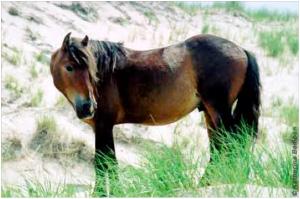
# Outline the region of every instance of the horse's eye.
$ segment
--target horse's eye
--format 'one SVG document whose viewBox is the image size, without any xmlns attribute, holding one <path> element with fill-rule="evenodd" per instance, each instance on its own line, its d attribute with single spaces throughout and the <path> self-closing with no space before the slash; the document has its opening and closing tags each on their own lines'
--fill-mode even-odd
<svg viewBox="0 0 300 199">
<path fill-rule="evenodd" d="M 66 69 L 68 72 L 72 72 L 74 69 L 71 65 L 67 65 L 66 68 Z"/>
</svg>

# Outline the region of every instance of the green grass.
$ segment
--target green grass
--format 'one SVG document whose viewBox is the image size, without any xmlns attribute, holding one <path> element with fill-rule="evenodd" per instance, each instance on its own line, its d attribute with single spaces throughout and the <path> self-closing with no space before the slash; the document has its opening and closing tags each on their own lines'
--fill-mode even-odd
<svg viewBox="0 0 300 199">
<path fill-rule="evenodd" d="M 9 75 L 4 78 L 4 84 L 5 88 L 9 90 L 14 94 L 16 98 L 20 97 L 23 92 L 23 88 L 20 84 L 18 80 L 14 77 L 10 75 Z"/>
<path fill-rule="evenodd" d="M 274 11 L 263 8 L 261 8 L 261 9 L 249 11 L 247 13 L 249 17 L 253 20 L 257 22 L 265 21 L 268 22 L 272 21 L 277 22 L 281 21 L 284 22 L 292 20 L 297 20 L 297 14 L 295 14 L 287 12 L 282 12 Z"/>
<path fill-rule="evenodd" d="M 298 104 L 297 104 L 291 99 L 290 98 L 290 102 L 282 105 L 279 109 L 279 116 L 286 124 L 290 126 L 294 126 L 298 127 L 299 117 L 299 109 Z"/>
<path fill-rule="evenodd" d="M 56 197 L 66 197 L 75 196 L 76 192 L 76 185 L 60 184 L 55 185 L 48 181 L 42 182 L 38 180 L 34 179 L 35 180 L 26 180 L 26 188 L 22 187 L 1 187 L 1 197 L 6 197 L 4 198 L 13 197 L 41 197 L 45 198 Z"/>
<path fill-rule="evenodd" d="M 203 34 L 207 34 L 209 32 L 210 26 L 207 24 L 205 24 L 202 28 L 201 33 Z"/>
<path fill-rule="evenodd" d="M 224 9 L 229 12 L 236 11 L 242 12 L 245 11 L 244 7 L 242 3 L 237 1 L 229 1 L 227 2 L 216 2 L 211 6 L 214 8 L 220 9 Z"/>
<path fill-rule="evenodd" d="M 68 103 L 67 99 L 63 96 L 59 96 L 55 104 L 55 107 L 62 108 L 66 107 L 68 104 Z"/>
<path fill-rule="evenodd" d="M 201 30 L 201 33 L 204 34 L 217 34 L 219 31 L 217 27 L 208 25 L 209 24 L 204 24 Z"/>
<path fill-rule="evenodd" d="M 50 63 L 50 58 L 45 54 L 46 53 L 42 51 L 38 53 L 35 55 L 36 60 L 41 63 L 47 65 L 51 64 Z"/>
<path fill-rule="evenodd" d="M 70 10 L 75 13 L 75 14 L 81 18 L 86 21 L 92 22 L 96 22 L 99 17 L 97 10 L 92 6 L 86 6 L 85 4 L 78 2 L 72 2 L 72 4 L 70 5 L 63 5 L 65 4 L 58 5 L 62 8 Z"/>
<path fill-rule="evenodd" d="M 292 54 L 296 56 L 298 55 L 299 47 L 299 35 L 297 34 L 298 33 L 294 34 L 291 32 L 288 33 L 290 34 L 286 37 L 287 39 L 287 43 L 290 50 Z"/>
<path fill-rule="evenodd" d="M 283 33 L 280 31 L 269 31 L 267 32 L 260 32 L 259 35 L 259 45 L 266 51 L 268 55 L 273 57 L 277 57 L 283 53 L 284 52 L 284 48 Z"/>
<path fill-rule="evenodd" d="M 35 63 L 33 63 L 30 68 L 30 71 L 29 71 L 32 78 L 32 79 L 36 79 L 38 77 L 38 73 Z"/>
<path fill-rule="evenodd" d="M 2 139 L 1 148 L 1 157 L 2 161 L 4 161 L 11 160 L 16 158 L 20 155 L 22 147 L 22 145 L 21 140 L 16 137 L 10 137 L 12 138 Z"/>
<path fill-rule="evenodd" d="M 289 128 L 281 134 L 282 136 L 283 141 L 287 144 L 294 144 L 296 140 L 296 143 L 298 139 L 298 135 L 299 131 L 297 126 L 296 128 L 295 126 L 291 128 Z"/>
<path fill-rule="evenodd" d="M 41 116 L 37 121 L 37 126 L 35 134 L 33 136 L 29 145 L 30 148 L 39 152 L 43 154 L 52 154 L 53 148 L 57 149 L 57 142 L 59 142 L 58 131 L 57 133 L 58 129 L 57 124 L 53 116 Z"/>
<path fill-rule="evenodd" d="M 93 149 L 89 146 L 82 140 L 67 137 L 67 135 L 63 133 L 64 131 L 63 129 L 59 128 L 55 119 L 53 116 L 41 116 L 37 121 L 37 127 L 35 132 L 29 144 L 29 148 L 36 151 L 42 155 L 43 157 L 54 158 L 60 163 L 65 165 L 80 161 L 88 162 L 92 162 L 94 157 L 93 156 Z"/>
<path fill-rule="evenodd" d="M 209 183 L 215 191 L 209 196 L 238 197 L 248 197 L 246 185 L 254 185 L 276 189 L 281 188 L 291 189 L 293 186 L 292 170 L 293 162 L 291 151 L 289 148 L 283 148 L 275 152 L 270 150 L 267 146 L 262 145 L 256 146 L 254 153 L 250 149 L 252 145 L 252 139 L 249 135 L 251 130 L 245 126 L 241 126 L 237 135 L 225 133 L 225 130 L 220 130 L 219 142 L 226 143 L 219 153 L 215 153 L 212 157 L 213 161 L 206 169 L 206 178 L 202 179 L 196 178 L 201 160 L 197 162 L 192 161 L 193 153 L 199 153 L 199 151 L 195 151 L 188 155 L 182 153 L 182 149 L 180 145 L 173 145 L 171 148 L 164 145 L 144 145 L 144 161 L 140 167 L 135 167 L 127 165 L 120 165 L 118 172 L 119 179 L 111 178 L 108 185 L 109 197 L 170 197 L 187 196 L 200 197 L 207 196 L 207 191 L 201 183 L 205 181 Z M 50 191 L 51 184 L 47 185 L 33 182 L 28 184 L 30 196 L 39 197 L 73 197 L 75 193 L 74 188 L 67 191 Z M 47 119 L 38 125 L 38 129 L 42 129 L 49 128 L 54 121 Z M 2 193 L 9 196 L 14 193 L 8 189 L 2 188 Z M 106 157 L 104 157 L 109 165 L 110 170 L 114 167 L 111 161 Z M 217 188 L 218 185 L 225 185 L 229 188 L 221 189 Z M 56 190 L 64 190 L 62 185 Z M 88 192 L 91 193 L 93 189 L 87 188 Z M 295 167 L 298 168 L 298 160 Z M 259 194 L 259 190 L 257 187 L 257 194 Z M 103 194 L 103 192 L 98 192 L 98 194 Z"/>
<path fill-rule="evenodd" d="M 298 20 L 298 14 L 296 14 L 289 12 L 281 12 L 265 9 L 267 8 L 263 8 L 256 10 L 245 9 L 243 2 L 233 1 L 229 1 L 227 2 L 216 2 L 211 6 L 213 7 L 211 8 L 224 10 L 230 13 L 238 13 L 242 14 L 247 17 L 251 20 L 255 22 L 285 22 L 293 20 Z"/>
<path fill-rule="evenodd" d="M 143 13 L 146 18 L 148 18 L 149 22 L 149 23 L 154 22 L 158 22 L 158 19 L 154 12 L 150 10 L 146 10 L 148 11 L 144 11 L 144 13 Z"/>
<path fill-rule="evenodd" d="M 254 154 L 250 150 L 252 143 L 248 128 L 242 127 L 239 132 L 239 136 L 232 136 L 228 134 L 220 136 L 220 140 L 226 144 L 221 153 L 216 153 L 212 156 L 213 162 L 206 169 L 207 175 L 205 180 L 212 185 L 230 184 L 235 185 L 228 192 L 218 193 L 222 196 L 230 197 L 245 196 L 246 193 L 244 187 L 249 184 L 268 187 L 279 188 L 292 188 L 292 152 L 284 148 L 277 153 L 274 153 L 267 148 L 259 147 Z M 194 180 L 199 165 L 194 163 L 182 153 L 180 147 L 176 146 L 169 148 L 165 146 L 161 146 L 157 148 L 148 149 L 145 155 L 146 159 L 145 164 L 138 168 L 127 166 L 119 170 L 119 181 L 110 180 L 110 188 L 111 196 L 116 197 L 176 197 L 183 193 L 187 193 L 193 196 L 202 197 L 200 191 L 201 185 Z M 261 159 L 262 155 L 266 156 L 265 160 Z"/>
<path fill-rule="evenodd" d="M 36 93 L 34 93 L 29 103 L 30 106 L 35 107 L 40 106 L 42 102 L 44 94 L 42 90 L 40 89 L 38 89 Z"/>
<path fill-rule="evenodd" d="M 277 57 L 281 56 L 284 52 L 284 51 L 288 50 L 290 51 L 292 55 L 297 56 L 298 54 L 298 35 L 295 30 L 285 31 L 287 30 L 274 30 L 270 31 L 263 31 L 259 32 L 259 45 L 266 51 L 269 56 L 273 57 Z"/>
<path fill-rule="evenodd" d="M 201 9 L 201 5 L 199 4 L 188 4 L 184 2 L 180 2 L 181 1 L 177 2 L 172 2 L 174 5 L 178 7 L 186 13 L 191 16 L 195 16 L 200 10 Z"/>
<path fill-rule="evenodd" d="M 10 63 L 13 65 L 18 66 L 22 63 L 22 52 L 19 50 L 15 48 L 14 47 L 12 51 L 10 51 L 10 53 L 5 52 L 4 51 L 2 55 L 4 59 L 5 59 Z"/>
</svg>

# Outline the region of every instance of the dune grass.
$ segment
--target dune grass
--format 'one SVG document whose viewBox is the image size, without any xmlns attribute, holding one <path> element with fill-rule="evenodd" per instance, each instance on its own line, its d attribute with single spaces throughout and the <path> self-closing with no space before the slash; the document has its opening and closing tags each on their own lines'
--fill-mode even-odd
<svg viewBox="0 0 300 199">
<path fill-rule="evenodd" d="M 39 89 L 32 95 L 31 101 L 30 99 L 29 105 L 33 107 L 37 107 L 41 105 L 44 95 L 44 94 L 43 90 Z"/>
<path fill-rule="evenodd" d="M 271 10 L 264 8 L 262 8 L 254 10 L 247 9 L 242 2 L 234 1 L 228 1 L 226 2 L 215 2 L 212 6 L 212 8 L 225 10 L 226 12 L 233 13 L 238 13 L 242 14 L 254 22 L 286 22 L 292 20 L 297 20 L 298 16 L 297 14 L 289 12 L 280 12 L 275 10 Z"/>
<path fill-rule="evenodd" d="M 1 159 L 2 161 L 6 161 L 14 159 L 20 156 L 22 148 L 22 143 L 20 139 L 14 136 L 12 137 L 8 137 L 10 138 L 4 139 L 2 137 L 1 150 Z"/>
<path fill-rule="evenodd" d="M 15 48 L 12 48 L 10 52 L 3 52 L 2 54 L 2 58 L 6 59 L 7 61 L 13 65 L 14 65 L 18 67 L 22 63 L 23 55 L 22 51 L 21 51 L 18 49 L 14 47 Z"/>
<path fill-rule="evenodd" d="M 257 145 L 253 150 L 252 139 L 249 128 L 244 126 L 239 129 L 238 134 L 231 134 L 222 130 L 219 131 L 219 138 L 222 143 L 226 143 L 220 151 L 215 153 L 211 157 L 213 161 L 206 169 L 206 177 L 203 179 L 197 178 L 201 161 L 193 162 L 191 158 L 193 154 L 183 154 L 181 146 L 176 144 L 171 147 L 163 145 L 149 145 L 145 144 L 144 161 L 139 167 L 135 167 L 128 165 L 119 165 L 118 172 L 118 179 L 112 178 L 108 181 L 107 190 L 96 193 L 101 195 L 105 194 L 111 197 L 173 197 L 186 196 L 201 197 L 210 196 L 236 197 L 249 196 L 246 185 L 256 186 L 256 187 L 251 196 L 259 196 L 261 187 L 269 187 L 272 191 L 278 188 L 293 189 L 294 180 L 299 178 L 293 178 L 293 163 L 298 167 L 298 160 L 294 163 L 291 149 L 287 147 L 279 150 L 275 153 L 266 146 Z M 2 197 L 9 197 L 18 193 L 22 196 L 37 197 L 73 197 L 76 193 L 76 188 L 62 184 L 60 187 L 55 187 L 56 192 L 51 188 L 51 184 L 32 183 L 27 187 L 31 188 L 24 193 L 10 191 L 16 188 L 6 188 L 2 187 Z M 211 188 L 217 187 L 221 185 L 226 185 L 226 188 L 215 188 L 216 191 L 209 193 L 203 182 L 209 182 Z M 104 157 L 111 170 L 114 166 L 108 157 Z M 90 187 L 87 191 L 92 195 L 92 190 Z M 199 153 L 197 150 L 191 153 Z M 296 175 L 298 177 L 298 169 L 296 171 Z"/>
<path fill-rule="evenodd" d="M 266 51 L 268 55 L 273 57 L 277 57 L 283 53 L 284 49 L 283 32 L 279 31 L 268 31 L 264 32 L 260 32 L 259 35 L 259 45 Z"/>
<path fill-rule="evenodd" d="M 298 35 L 295 30 L 294 32 L 293 30 L 288 31 L 281 29 L 280 30 L 276 30 L 264 31 L 259 32 L 259 45 L 266 51 L 268 56 L 274 57 L 278 57 L 284 53 L 284 51 L 285 51 L 289 50 L 292 55 L 296 56 L 298 53 Z"/>
<path fill-rule="evenodd" d="M 37 126 L 36 131 L 31 140 L 29 144 L 29 148 L 41 154 L 43 157 L 54 158 L 60 163 L 66 165 L 73 164 L 79 161 L 83 161 L 89 163 L 93 161 L 93 152 L 91 147 L 86 144 L 83 140 L 77 139 L 70 137 L 63 133 L 64 129 L 58 127 L 56 120 L 53 116 L 47 116 L 45 115 L 37 120 Z"/>
<path fill-rule="evenodd" d="M 146 150 L 145 159 L 145 163 L 139 168 L 128 166 L 119 169 L 119 180 L 110 180 L 109 188 L 111 196 L 116 197 L 169 197 L 184 196 L 186 194 L 199 197 L 206 196 L 199 190 L 204 187 L 201 185 L 204 180 L 212 185 L 230 184 L 232 191 L 218 193 L 219 195 L 227 197 L 248 196 L 244 189 L 240 189 L 236 187 L 244 187 L 249 184 L 267 187 L 292 189 L 292 156 L 291 152 L 288 148 L 280 150 L 278 153 L 274 153 L 266 147 L 258 146 L 253 154 L 251 149 L 252 145 L 252 139 L 249 135 L 249 129 L 244 127 L 239 130 L 239 136 L 234 136 L 223 132 L 219 139 L 226 144 L 220 153 L 216 153 L 212 156 L 213 162 L 206 169 L 207 174 L 205 179 L 194 179 L 199 168 L 199 164 L 192 163 L 190 159 L 183 153 L 179 146 L 174 146 L 170 148 L 163 146 Z"/>
<path fill-rule="evenodd" d="M 16 97 L 14 98 L 19 98 L 22 94 L 24 92 L 24 88 L 21 85 L 19 81 L 15 77 L 11 75 L 7 75 L 6 77 L 5 75 L 4 82 L 4 87 L 10 91 L 12 92 L 12 94 Z"/>
</svg>

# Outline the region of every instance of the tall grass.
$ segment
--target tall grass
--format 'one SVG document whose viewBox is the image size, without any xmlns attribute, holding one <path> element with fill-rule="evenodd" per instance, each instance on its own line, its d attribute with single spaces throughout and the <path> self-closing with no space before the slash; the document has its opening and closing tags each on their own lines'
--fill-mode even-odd
<svg viewBox="0 0 300 199">
<path fill-rule="evenodd" d="M 8 75 L 7 75 L 4 80 L 4 84 L 5 88 L 9 90 L 14 94 L 16 98 L 19 98 L 23 92 L 24 90 L 24 89 L 21 85 L 19 81 L 14 76 Z"/>
<path fill-rule="evenodd" d="M 298 53 L 299 48 L 298 43 L 298 34 L 293 30 L 288 31 L 284 30 L 272 30 L 270 31 L 261 31 L 259 34 L 259 45 L 264 49 L 265 49 L 268 55 L 273 57 L 277 57 L 281 55 L 282 55 L 285 50 L 289 49 L 290 51 L 293 55 L 297 55 Z"/>
<path fill-rule="evenodd" d="M 292 155 L 290 151 L 286 149 L 282 149 L 278 154 L 275 154 L 266 147 L 258 147 L 253 154 L 252 149 L 253 138 L 250 135 L 250 129 L 245 127 L 241 127 L 237 135 L 222 130 L 220 140 L 225 144 L 221 151 L 214 153 L 211 157 L 213 161 L 208 165 L 204 179 L 194 179 L 200 165 L 191 162 L 178 146 L 174 146 L 170 148 L 162 146 L 153 150 L 148 149 L 145 155 L 146 161 L 142 166 L 138 168 L 127 166 L 119 170 L 119 180 L 110 180 L 109 189 L 112 197 L 174 197 L 182 195 L 182 193 L 188 193 L 191 195 L 201 197 L 200 189 L 203 181 L 207 182 L 212 186 L 226 184 L 230 184 L 239 186 L 245 186 L 251 184 L 276 188 L 284 187 L 285 188 L 292 188 Z M 233 191 L 220 193 L 223 196 L 245 196 L 245 189 L 238 189 L 234 186 Z"/>
<path fill-rule="evenodd" d="M 266 50 L 266 51 L 269 56 L 276 57 L 282 54 L 284 50 L 283 36 L 283 32 L 269 31 L 267 32 L 260 32 L 259 35 L 259 44 L 262 48 Z"/>
<path fill-rule="evenodd" d="M 228 12 L 238 13 L 242 14 L 250 19 L 255 22 L 259 22 L 263 21 L 268 22 L 284 22 L 292 20 L 297 20 L 299 14 L 295 14 L 290 12 L 281 12 L 270 10 L 263 8 L 255 10 L 246 9 L 243 3 L 242 2 L 234 1 L 229 1 L 227 2 L 215 2 L 212 6 L 212 8 L 218 9 L 222 9 Z"/>
<path fill-rule="evenodd" d="M 229 1 L 227 2 L 216 2 L 211 6 L 214 8 L 221 9 L 225 9 L 225 10 L 230 12 L 233 11 L 237 11 L 241 12 L 245 11 L 245 9 L 242 3 L 237 1 Z"/>
<path fill-rule="evenodd" d="M 190 196 L 202 197 L 207 196 L 209 188 L 203 186 L 203 181 L 210 183 L 209 187 L 219 191 L 210 193 L 210 196 L 234 197 L 249 196 L 247 190 L 247 185 L 257 185 L 256 189 L 252 190 L 259 196 L 261 187 L 268 187 L 272 189 L 280 188 L 293 189 L 293 161 L 290 149 L 284 148 L 275 153 L 266 146 L 256 146 L 254 151 L 252 147 L 252 138 L 250 134 L 251 129 L 244 126 L 239 129 L 238 134 L 233 134 L 220 129 L 220 140 L 223 144 L 222 149 L 211 156 L 212 162 L 207 166 L 206 171 L 205 178 L 195 178 L 198 174 L 201 161 L 196 162 L 191 160 L 192 154 L 184 154 L 182 149 L 178 144 L 171 147 L 163 145 L 145 145 L 144 159 L 143 163 L 139 167 L 135 167 L 127 165 L 119 166 L 118 173 L 118 178 L 112 178 L 108 180 L 107 189 L 96 193 L 98 195 L 106 195 L 112 197 L 167 197 Z M 36 197 L 45 196 L 66 196 L 65 192 L 49 193 L 46 185 L 37 184 L 37 186 L 30 185 L 32 188 L 32 195 Z M 105 157 L 104 158 L 108 164 L 109 169 L 113 169 L 115 166 L 109 158 Z M 2 194 L 12 195 L 9 189 L 3 188 Z M 66 197 L 71 197 L 75 195 L 75 191 L 70 191 Z M 225 189 L 217 188 L 220 184 L 228 186 Z M 295 167 L 298 168 L 298 160 Z M 198 153 L 197 150 L 191 153 Z M 296 173 L 298 176 L 298 169 Z M 88 191 L 92 192 L 90 188 Z"/>
<path fill-rule="evenodd" d="M 185 12 L 191 16 L 195 16 L 199 11 L 201 9 L 201 5 L 199 4 L 194 4 L 196 3 L 192 4 L 191 3 L 187 4 L 186 2 L 182 2 L 178 1 L 180 2 L 171 2 Z"/>
</svg>

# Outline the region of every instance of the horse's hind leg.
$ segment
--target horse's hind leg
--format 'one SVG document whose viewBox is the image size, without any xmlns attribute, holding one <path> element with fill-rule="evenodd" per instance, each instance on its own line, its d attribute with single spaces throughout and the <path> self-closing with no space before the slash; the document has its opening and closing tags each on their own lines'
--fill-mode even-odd
<svg viewBox="0 0 300 199">
<path fill-rule="evenodd" d="M 221 133 L 227 132 L 231 129 L 233 122 L 233 118 L 229 107 L 223 106 L 225 108 L 221 109 L 221 108 L 217 110 L 216 108 L 207 103 L 204 103 L 204 111 L 206 122 L 206 123 L 210 145 L 210 158 L 209 163 L 201 180 L 201 185 L 209 185 L 210 165 L 213 164 L 214 159 L 214 155 L 220 151 L 222 147 L 225 143 L 220 140 Z M 223 131 L 219 128 L 221 128 L 224 127 L 226 131 Z"/>
</svg>

